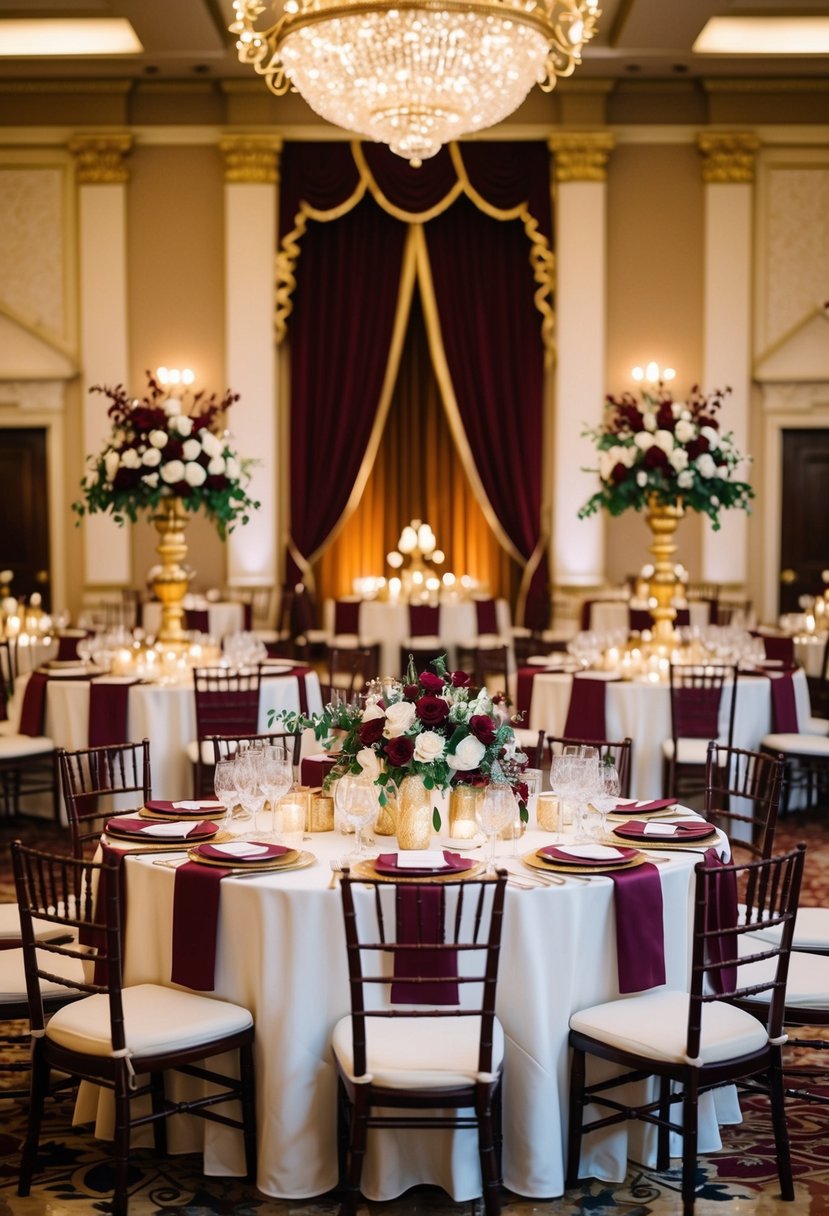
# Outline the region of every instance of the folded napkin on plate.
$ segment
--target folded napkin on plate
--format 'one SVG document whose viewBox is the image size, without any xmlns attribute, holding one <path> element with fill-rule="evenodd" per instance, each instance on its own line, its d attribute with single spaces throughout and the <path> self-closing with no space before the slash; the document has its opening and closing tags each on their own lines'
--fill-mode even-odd
<svg viewBox="0 0 829 1216">
<path fill-rule="evenodd" d="M 672 838 L 681 839 L 685 837 L 693 839 L 697 839 L 711 834 L 715 829 L 712 825 L 701 819 L 697 818 L 692 820 L 667 822 L 663 820 L 631 820 L 619 825 L 615 830 L 620 833 L 628 832 L 660 838 Z"/>
<path fill-rule="evenodd" d="M 395 855 L 395 863 L 398 869 L 437 869 L 446 866 L 446 860 L 442 850 L 410 850 L 400 852 Z"/>
<path fill-rule="evenodd" d="M 189 811 L 220 809 L 225 810 L 224 804 L 215 800 L 204 800 L 200 801 L 194 800 L 184 800 L 171 803 L 172 808 Z"/>
<path fill-rule="evenodd" d="M 648 801 L 636 801 L 624 800 L 617 802 L 615 812 L 633 811 L 649 813 L 670 808 L 677 805 L 677 798 L 667 798 Z"/>
</svg>

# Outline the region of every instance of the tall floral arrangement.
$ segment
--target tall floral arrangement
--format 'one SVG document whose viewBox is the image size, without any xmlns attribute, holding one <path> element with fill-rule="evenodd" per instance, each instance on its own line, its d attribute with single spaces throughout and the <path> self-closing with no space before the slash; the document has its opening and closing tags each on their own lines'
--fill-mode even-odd
<svg viewBox="0 0 829 1216">
<path fill-rule="evenodd" d="M 336 763 L 326 779 L 327 785 L 347 774 L 365 774 L 383 788 L 390 780 L 397 786 L 407 776 L 420 774 L 427 789 L 447 790 L 453 781 L 484 785 L 499 780 L 512 785 L 525 816 L 526 790 L 521 773 L 528 760 L 519 751 L 512 722 L 504 717 L 485 688 L 474 688 L 471 676 L 463 671 L 449 671 L 442 657 L 432 663 L 434 670 L 417 674 L 411 662 L 405 679 L 395 683 L 384 695 L 364 706 L 328 704 L 321 714 L 309 716 L 287 713 L 280 716 L 290 731 L 310 727 L 326 749 L 339 748 L 332 756 Z"/>
<path fill-rule="evenodd" d="M 241 459 L 231 446 L 224 426 L 225 414 L 240 396 L 228 390 L 220 400 L 215 394 L 207 395 L 202 391 L 175 397 L 148 372 L 148 390 L 141 400 L 133 398 L 124 387 L 93 386 L 89 392 L 102 393 L 111 401 L 108 410 L 112 430 L 101 452 L 88 458 L 89 471 L 81 483 L 82 497 L 72 505 L 78 515 L 108 511 L 120 525 L 128 518 L 135 522 L 141 512 L 156 510 L 164 498 L 178 497 L 189 512 L 203 511 L 216 525 L 222 537 L 238 522 L 248 523 L 249 513 L 260 505 L 247 492 L 253 461 Z"/>
<path fill-rule="evenodd" d="M 657 390 L 643 390 L 638 400 L 628 391 L 617 397 L 608 394 L 602 426 L 582 433 L 593 442 L 598 454 L 598 467 L 584 471 L 597 472 L 602 486 L 579 511 L 580 519 L 592 515 L 603 507 L 616 516 L 629 509 L 644 510 L 654 502 L 669 506 L 679 506 L 708 515 L 717 530 L 721 508 L 748 508 L 754 494 L 750 484 L 738 478 L 738 467 L 747 459 L 737 450 L 731 432 L 723 432 L 718 414 L 730 389 L 705 395 L 695 386 L 686 401 L 675 401 L 669 389 L 660 386 Z"/>
</svg>

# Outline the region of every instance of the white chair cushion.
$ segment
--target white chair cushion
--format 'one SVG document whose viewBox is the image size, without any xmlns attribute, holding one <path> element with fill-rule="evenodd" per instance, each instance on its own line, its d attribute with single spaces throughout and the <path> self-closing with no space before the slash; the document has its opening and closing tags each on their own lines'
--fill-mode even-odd
<svg viewBox="0 0 829 1216">
<path fill-rule="evenodd" d="M 21 933 L 18 907 L 16 903 L 1 903 L 0 908 L 0 943 L 20 940 Z M 72 937 L 72 931 L 65 926 L 54 926 L 42 921 L 34 920 L 33 927 L 36 939 L 40 941 L 52 940 Z"/>
<path fill-rule="evenodd" d="M 786 1005 L 791 1008 L 809 1009 L 825 1011 L 829 1009 L 829 958 L 793 952 L 790 957 L 786 991 Z M 749 964 L 739 969 L 738 982 L 741 987 L 772 981 L 776 973 L 777 959 L 773 958 Z M 739 939 L 739 953 L 741 957 L 756 951 L 763 944 L 757 934 L 742 934 Z M 771 989 L 756 994 L 751 1000 L 768 1005 L 771 995 Z"/>
<path fill-rule="evenodd" d="M 793 942 L 794 949 L 801 951 L 829 952 L 829 908 L 817 907 L 799 907 L 797 912 Z M 777 926 L 752 933 L 746 936 L 776 943 L 780 940 L 781 927 Z"/>
<path fill-rule="evenodd" d="M 26 1002 L 27 998 L 22 947 L 0 951 L 0 1016 L 4 1004 Z M 88 978 L 84 976 L 81 960 L 45 952 L 39 952 L 39 963 L 54 974 L 63 976 L 73 983 L 82 983 Z M 71 990 L 60 984 L 42 981 L 41 990 L 43 997 L 69 995 Z"/>
<path fill-rule="evenodd" d="M 440 638 L 436 635 L 418 635 L 406 639 L 403 644 L 406 649 L 419 650 L 430 649 L 438 650 L 444 645 Z"/>
<path fill-rule="evenodd" d="M 677 742 L 678 746 L 677 763 L 681 764 L 704 765 L 706 764 L 709 739 L 680 737 Z M 662 749 L 664 757 L 669 760 L 673 757 L 674 749 L 673 739 L 663 740 Z"/>
<path fill-rule="evenodd" d="M 780 733 L 766 735 L 761 742 L 762 748 L 775 752 L 824 757 L 829 759 L 829 739 L 821 735 L 801 733 Z"/>
<path fill-rule="evenodd" d="M 52 739 L 42 736 L 31 736 L 13 733 L 15 734 L 0 734 L 0 760 L 7 760 L 32 756 L 41 754 L 45 755 L 54 751 L 55 746 Z"/>
<path fill-rule="evenodd" d="M 497 634 L 482 634 L 477 636 L 474 642 L 475 647 L 483 650 L 498 649 L 508 645 L 508 641 Z"/>
<path fill-rule="evenodd" d="M 335 634 L 330 639 L 329 644 L 332 648 L 347 649 L 355 649 L 360 647 L 361 643 L 359 635 L 355 634 Z"/>
<path fill-rule="evenodd" d="M 688 993 L 669 990 L 656 990 L 589 1008 L 571 1015 L 570 1028 L 620 1049 L 651 1059 L 679 1063 L 686 1062 L 686 1044 L 689 998 Z M 703 1065 L 729 1059 L 761 1049 L 768 1041 L 764 1026 L 751 1015 L 724 1002 L 717 1001 L 704 1005 L 699 1058 Z"/>
<path fill-rule="evenodd" d="M 805 733 L 824 737 L 829 736 L 829 719 L 811 716 L 807 720 L 802 732 Z"/>
<path fill-rule="evenodd" d="M 212 741 L 202 741 L 201 746 L 201 760 L 203 764 L 210 765 L 214 764 L 214 750 Z M 195 740 L 188 743 L 185 748 L 186 755 L 192 764 L 197 762 L 199 755 L 199 742 Z"/>
<path fill-rule="evenodd" d="M 390 1088 L 423 1089 L 468 1085 L 478 1078 L 479 1021 L 475 1018 L 441 1017 L 420 1019 L 403 1017 L 395 1019 L 370 1018 L 367 1030 L 367 1071 L 375 1084 Z M 335 1055 L 345 1075 L 354 1082 L 351 1016 L 339 1020 L 333 1031 L 332 1044 Z M 494 1025 L 492 1071 L 497 1072 L 503 1064 L 504 1044 L 503 1029 L 496 1018 Z"/>
<path fill-rule="evenodd" d="M 160 985 L 144 984 L 123 989 L 123 1002 L 126 1042 L 133 1055 L 159 1054 L 192 1047 L 248 1029 L 254 1022 L 249 1010 L 237 1005 Z M 108 998 L 102 994 L 95 994 L 60 1010 L 49 1020 L 46 1033 L 51 1040 L 68 1049 L 100 1057 L 109 1056 L 112 1052 Z"/>
</svg>

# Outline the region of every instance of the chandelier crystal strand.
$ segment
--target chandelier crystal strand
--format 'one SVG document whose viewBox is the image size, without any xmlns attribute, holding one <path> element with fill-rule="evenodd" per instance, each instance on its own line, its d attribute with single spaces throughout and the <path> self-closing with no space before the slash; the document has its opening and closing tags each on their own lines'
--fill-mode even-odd
<svg viewBox="0 0 829 1216">
<path fill-rule="evenodd" d="M 293 87 L 320 117 L 374 141 L 383 142 L 416 167 L 448 141 L 499 123 L 516 109 L 536 83 L 549 92 L 559 77 L 571 75 L 580 61 L 582 47 L 592 38 L 599 13 L 598 0 L 417 0 L 286 0 L 283 13 L 269 29 L 256 30 L 256 22 L 267 7 L 258 0 L 234 0 L 236 18 L 229 30 L 236 35 L 239 58 L 265 77 L 268 87 L 279 96 Z"/>
</svg>

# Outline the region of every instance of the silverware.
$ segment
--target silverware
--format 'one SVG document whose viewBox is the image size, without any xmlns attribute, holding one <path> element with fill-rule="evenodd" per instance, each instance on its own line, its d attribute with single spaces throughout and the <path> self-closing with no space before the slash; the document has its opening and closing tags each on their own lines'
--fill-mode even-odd
<svg viewBox="0 0 829 1216">
<path fill-rule="evenodd" d="M 341 862 L 335 859 L 330 859 L 331 877 L 328 885 L 328 889 L 335 889 L 337 886 L 342 874 L 343 867 Z"/>
</svg>

